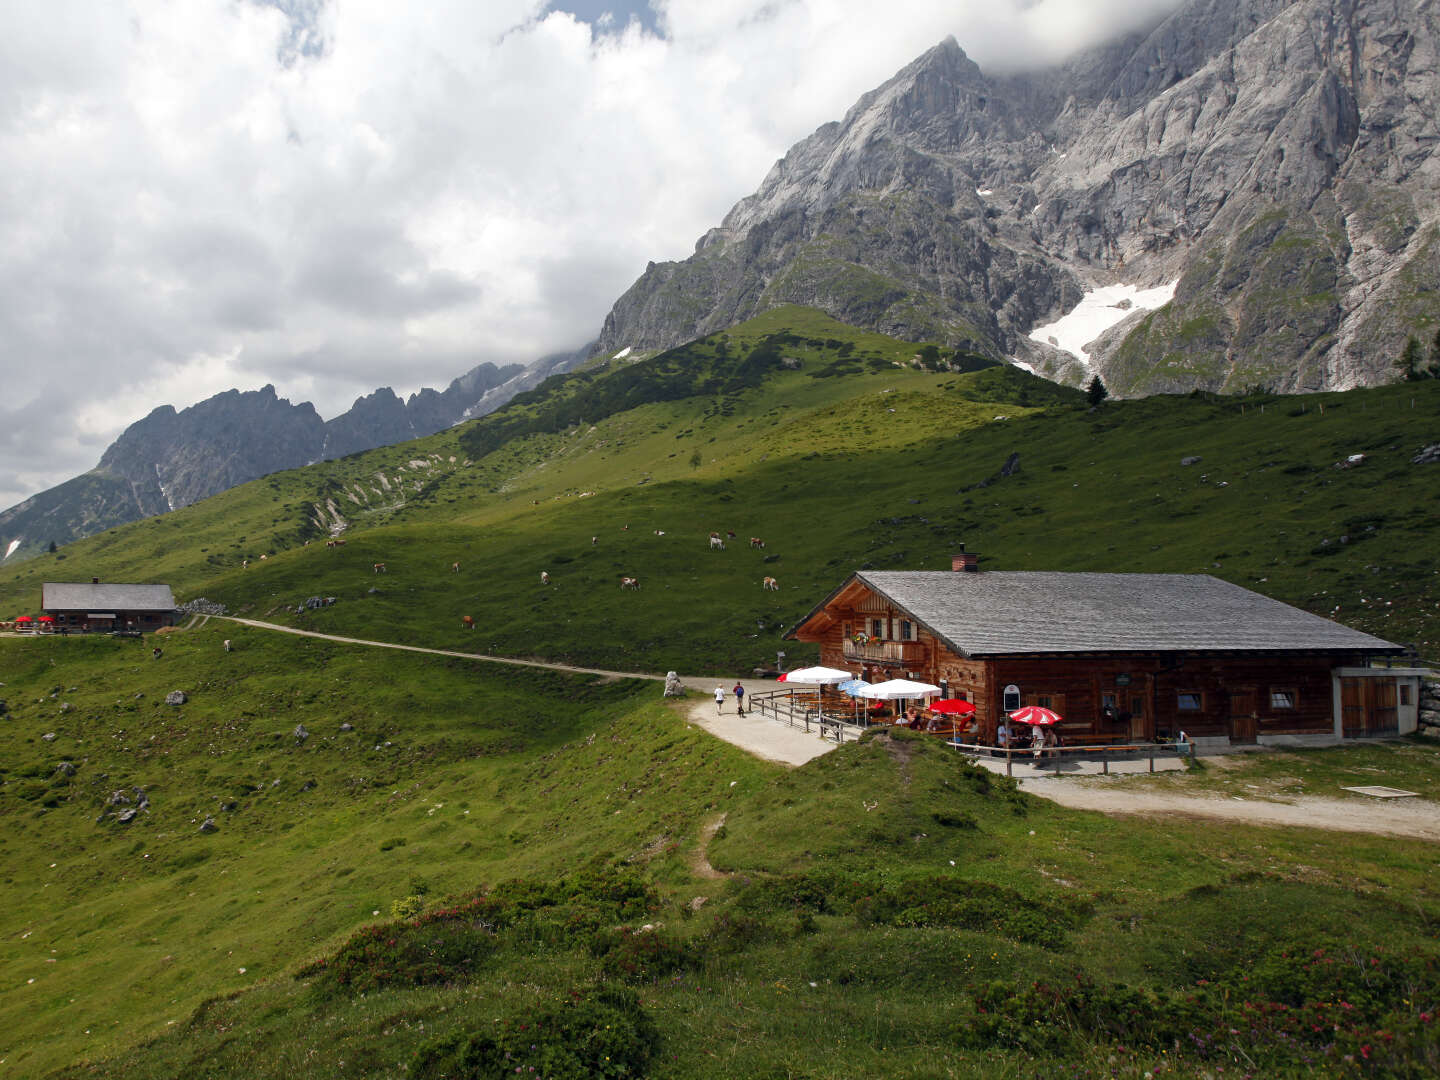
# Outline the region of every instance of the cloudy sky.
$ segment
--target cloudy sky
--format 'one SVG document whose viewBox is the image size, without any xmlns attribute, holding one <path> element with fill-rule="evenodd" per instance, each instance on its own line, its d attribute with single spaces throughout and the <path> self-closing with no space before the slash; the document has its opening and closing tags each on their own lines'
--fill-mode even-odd
<svg viewBox="0 0 1440 1080">
<path fill-rule="evenodd" d="M 682 258 L 787 148 L 949 33 L 984 67 L 1033 66 L 1120 31 L 1177 0 L 640 0 L 108 0 L 53 0 L 0 6 L 0 509 L 89 468 L 124 427 L 162 403 L 183 407 L 225 389 L 273 385 L 293 401 L 311 400 L 326 419 L 381 384 L 403 394 L 448 381 L 481 361 L 522 362 L 590 340 L 611 304 L 651 260 Z"/>
</svg>

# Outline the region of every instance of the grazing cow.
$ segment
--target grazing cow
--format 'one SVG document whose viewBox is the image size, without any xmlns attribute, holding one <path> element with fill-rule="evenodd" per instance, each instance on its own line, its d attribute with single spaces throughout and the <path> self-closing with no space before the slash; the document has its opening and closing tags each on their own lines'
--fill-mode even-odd
<svg viewBox="0 0 1440 1080">
<path fill-rule="evenodd" d="M 598 536 L 592 536 L 591 542 L 593 546 L 598 544 Z"/>
<path fill-rule="evenodd" d="M 541 571 L 540 578 L 542 585 L 548 585 L 550 581 L 550 578 L 547 571 Z"/>
<path fill-rule="evenodd" d="M 778 582 L 776 578 L 772 576 L 767 576 L 763 578 L 762 589 L 769 591 L 778 591 Z"/>
<path fill-rule="evenodd" d="M 378 562 L 373 564 L 372 571 L 376 574 L 387 573 L 386 563 Z"/>
<path fill-rule="evenodd" d="M 638 578 L 626 576 L 621 577 L 620 588 L 627 589 L 637 590 L 640 588 Z"/>
<path fill-rule="evenodd" d="M 737 535 L 734 530 L 726 530 L 726 535 L 727 539 L 733 540 L 737 538 Z"/>
<path fill-rule="evenodd" d="M 711 532 L 709 539 L 709 546 L 711 550 L 725 550 L 725 543 L 721 536 L 717 533 Z"/>
<path fill-rule="evenodd" d="M 457 561 L 452 564 L 451 569 L 453 573 L 460 573 L 460 563 Z"/>
<path fill-rule="evenodd" d="M 265 561 L 266 560 L 268 556 L 265 554 L 263 554 L 259 557 L 261 561 Z"/>
<path fill-rule="evenodd" d="M 230 639 L 225 639 L 223 642 L 224 651 L 228 653 L 232 651 L 232 644 Z"/>
<path fill-rule="evenodd" d="M 472 616 L 467 615 L 462 617 L 462 628 L 473 630 L 474 628 L 474 620 Z"/>
<path fill-rule="evenodd" d="M 666 531 L 657 529 L 653 533 L 658 537 L 663 537 Z"/>
<path fill-rule="evenodd" d="M 758 537 L 751 537 L 749 540 L 749 546 L 752 548 L 756 548 L 761 549 L 765 548 L 765 543 L 763 539 Z"/>
<path fill-rule="evenodd" d="M 248 569 L 249 563 L 249 559 L 242 559 L 242 569 Z"/>
</svg>

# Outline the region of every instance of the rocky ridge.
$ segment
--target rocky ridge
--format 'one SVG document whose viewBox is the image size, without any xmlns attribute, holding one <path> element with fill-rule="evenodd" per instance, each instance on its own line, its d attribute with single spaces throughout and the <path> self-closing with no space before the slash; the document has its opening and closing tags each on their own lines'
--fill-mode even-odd
<svg viewBox="0 0 1440 1080">
<path fill-rule="evenodd" d="M 1440 130 L 1429 106 L 1440 94 L 1440 9 L 1425 0 L 1193 0 L 1154 26 L 1042 72 L 988 76 L 948 39 L 791 149 L 683 262 L 653 264 L 613 307 L 600 336 L 600 350 L 669 347 L 787 302 L 813 306 L 854 325 L 1022 360 L 1054 378 L 1077 380 L 1097 371 L 1117 394 L 1268 387 L 1292 392 L 1388 382 L 1406 337 L 1433 334 L 1440 283 Z M 1174 299 L 1157 311 L 1131 311 L 1077 357 L 1028 336 L 1069 311 L 1087 290 L 1119 282 L 1148 287 L 1174 283 Z"/>
</svg>

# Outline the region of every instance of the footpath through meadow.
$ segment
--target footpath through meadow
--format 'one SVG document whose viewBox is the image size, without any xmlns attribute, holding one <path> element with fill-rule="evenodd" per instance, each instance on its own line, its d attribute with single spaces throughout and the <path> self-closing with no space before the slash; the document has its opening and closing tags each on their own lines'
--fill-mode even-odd
<svg viewBox="0 0 1440 1080">
<path fill-rule="evenodd" d="M 1199 817 L 1274 827 L 1304 827 L 1408 837 L 1440 842 L 1440 804 L 1420 798 L 1369 803 L 1356 800 L 1301 796 L 1283 801 L 1138 790 L 1113 786 L 1102 777 L 1026 777 L 1020 781 L 1024 791 L 1072 808 L 1127 815 Z M 737 715 L 732 680 L 681 676 L 682 685 L 705 696 L 689 702 L 688 720 L 715 736 L 768 761 L 797 766 L 833 750 L 837 744 L 751 712 Z M 663 684 L 664 675 L 620 671 L 433 648 L 329 634 L 233 616 L 215 616 L 253 628 L 356 645 L 459 658 L 473 661 L 595 675 L 611 679 L 641 679 Z M 742 680 L 747 696 L 778 688 L 776 683 L 765 680 Z M 712 694 L 717 685 L 727 691 L 723 705 L 717 710 Z M 1003 772 L 1004 763 L 981 762 Z M 190 626 L 203 625 L 210 617 L 206 616 Z M 1136 772 L 1147 767 L 1144 763 L 1136 763 Z"/>
</svg>

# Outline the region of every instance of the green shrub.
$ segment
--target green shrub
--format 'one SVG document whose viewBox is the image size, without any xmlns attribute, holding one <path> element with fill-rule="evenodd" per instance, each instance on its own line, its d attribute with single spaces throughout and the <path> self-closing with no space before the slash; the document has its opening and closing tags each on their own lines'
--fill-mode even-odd
<svg viewBox="0 0 1440 1080">
<path fill-rule="evenodd" d="M 621 987 L 603 986 L 583 992 L 571 991 L 571 999 L 560 1005 L 498 1023 L 493 1033 L 458 1034 L 422 1046 L 409 1073 L 421 1080 L 479 1080 L 508 1075 L 545 1077 L 549 1080 L 582 1080 L 644 1076 L 659 1043 L 659 1032 L 633 992 Z"/>
</svg>

